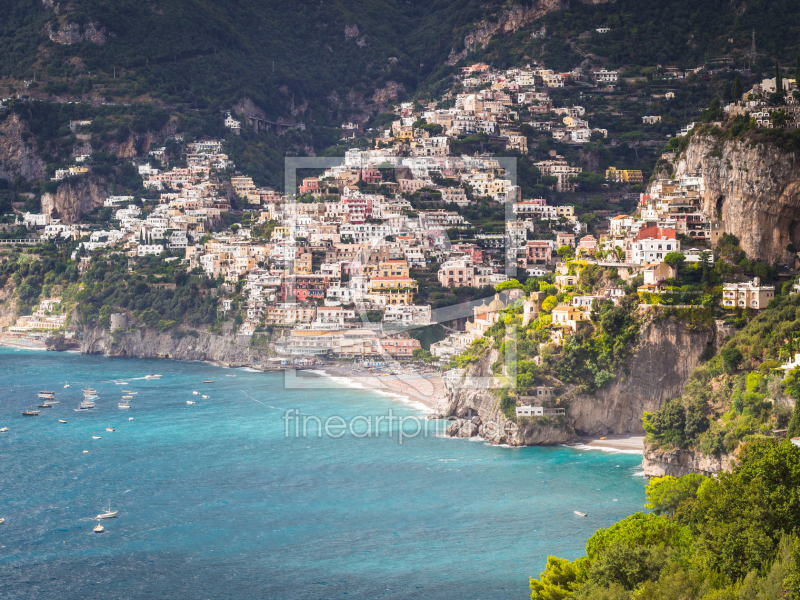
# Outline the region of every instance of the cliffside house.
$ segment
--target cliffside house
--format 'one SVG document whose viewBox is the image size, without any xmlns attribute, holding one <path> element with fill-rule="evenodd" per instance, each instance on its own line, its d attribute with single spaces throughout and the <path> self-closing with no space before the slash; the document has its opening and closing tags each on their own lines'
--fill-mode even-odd
<svg viewBox="0 0 800 600">
<path fill-rule="evenodd" d="M 767 304 L 774 298 L 775 290 L 774 286 L 760 286 L 760 278 L 756 277 L 751 281 L 743 282 L 727 283 L 723 285 L 723 306 L 726 308 L 748 308 L 756 310 L 760 310 L 766 308 Z"/>
</svg>

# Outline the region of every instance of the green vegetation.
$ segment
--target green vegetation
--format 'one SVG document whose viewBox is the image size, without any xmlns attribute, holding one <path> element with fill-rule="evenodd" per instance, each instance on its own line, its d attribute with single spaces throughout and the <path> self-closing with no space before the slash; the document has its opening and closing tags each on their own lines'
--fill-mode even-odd
<svg viewBox="0 0 800 600">
<path fill-rule="evenodd" d="M 195 273 L 187 273 L 177 260 L 165 263 L 157 257 L 140 258 L 135 271 L 128 271 L 128 258 L 120 252 L 94 256 L 87 271 L 81 276 L 75 262 L 68 258 L 71 248 L 56 249 L 53 245 L 43 247 L 36 256 L 15 251 L 0 260 L 0 287 L 13 282 L 18 315 L 29 314 L 41 299 L 58 296 L 62 298 L 61 309 L 69 313 L 75 308 L 78 317 L 84 325 L 108 327 L 110 315 L 115 312 L 125 312 L 147 328 L 165 331 L 181 325 L 219 330 L 224 321 L 232 316 L 217 311 L 216 289 L 220 282 Z M 190 331 L 173 332 L 173 336 L 197 335 Z"/>
<path fill-rule="evenodd" d="M 696 475 L 652 479 L 647 488 L 647 508 L 654 509 L 654 514 L 637 513 L 606 529 L 599 529 L 587 542 L 585 556 L 572 561 L 550 556 L 544 571 L 530 582 L 532 600 L 634 600 L 765 600 L 800 597 L 800 500 L 795 492 L 800 483 L 800 449 L 787 441 L 761 440 L 749 444 L 743 449 L 740 466 L 712 478 Z"/>
<path fill-rule="evenodd" d="M 786 428 L 792 415 L 789 398 L 800 398 L 795 374 L 782 381 L 782 371 L 775 371 L 781 362 L 793 355 L 797 345 L 796 332 L 800 330 L 800 296 L 784 294 L 773 299 L 768 308 L 744 325 L 744 318 L 739 321 L 743 326 L 723 347 L 721 352 L 694 370 L 681 398 L 671 400 L 655 413 L 644 413 L 644 423 L 648 441 L 662 447 L 696 448 L 707 454 L 733 453 L 742 442 L 770 435 L 772 430 Z"/>
</svg>

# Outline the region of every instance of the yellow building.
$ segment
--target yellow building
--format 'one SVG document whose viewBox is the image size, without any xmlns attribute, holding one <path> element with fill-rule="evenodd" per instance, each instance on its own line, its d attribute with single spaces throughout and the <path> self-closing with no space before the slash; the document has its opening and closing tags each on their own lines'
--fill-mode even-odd
<svg viewBox="0 0 800 600">
<path fill-rule="evenodd" d="M 609 167 L 606 172 L 606 180 L 621 183 L 633 183 L 631 184 L 643 183 L 643 175 L 641 170 L 619 170 L 614 167 Z"/>
</svg>

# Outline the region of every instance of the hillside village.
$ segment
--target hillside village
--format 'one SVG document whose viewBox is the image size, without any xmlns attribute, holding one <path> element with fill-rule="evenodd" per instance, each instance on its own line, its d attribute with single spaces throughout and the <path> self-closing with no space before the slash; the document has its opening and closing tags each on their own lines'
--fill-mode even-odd
<svg viewBox="0 0 800 600">
<path fill-rule="evenodd" d="M 258 186 L 227 157 L 222 140 L 195 141 L 184 146 L 182 167 L 170 166 L 162 147 L 134 163 L 150 198 L 109 194 L 102 207 L 111 214 L 107 227 L 62 222 L 52 213 L 19 213 L 18 220 L 44 241 L 77 242 L 71 256 L 85 271 L 95 257 L 125 253 L 130 271 L 155 262 L 178 264 L 217 283 L 220 319 L 233 321 L 232 333 L 247 339 L 270 333 L 273 351 L 287 364 L 325 359 L 359 359 L 374 365 L 415 358 L 443 368 L 453 367 L 509 311 L 517 311 L 523 327 L 533 323 L 547 331 L 539 345 L 557 348 L 593 322 L 605 301 L 617 305 L 627 297 L 638 305 L 706 309 L 716 306 L 738 316 L 763 309 L 775 295 L 775 287 L 739 269 L 709 295 L 702 284 L 680 280 L 684 265 L 714 267 L 717 247 L 725 238 L 725 224 L 700 208 L 705 185 L 702 173 L 652 180 L 638 198 L 634 213 L 607 211 L 588 229 L 573 205 L 552 205 L 544 198 L 525 198 L 515 178 L 517 157 L 464 151 L 471 136 L 479 135 L 495 149 L 513 150 L 523 161 L 528 153 L 526 127 L 576 147 L 608 134 L 603 128 L 592 128 L 583 107 L 554 108 L 548 93 L 584 73 L 558 73 L 542 68 L 493 71 L 485 64 L 464 67 L 459 90 L 424 108 L 408 102 L 395 107 L 395 121 L 373 136 L 374 149 L 352 148 L 313 175 L 297 176 L 296 193 L 284 194 Z M 47 299 L 34 314 L 19 319 L 4 335 L 37 340 L 57 329 L 75 335 L 58 309 L 58 299 Z M 545 184 L 558 192 L 579 189 L 582 169 L 551 150 L 549 158 L 533 162 Z M 643 185 L 642 171 L 609 167 L 604 176 L 608 184 Z M 731 118 L 745 110 L 761 110 L 751 91 L 723 108 Z M 479 206 L 505 225 L 501 230 L 470 221 L 470 209 Z M 79 178 L 91 171 L 78 156 L 73 167 L 56 172 L 55 180 Z M 613 86 L 618 73 L 602 70 L 589 74 L 597 85 Z M 112 329 L 136 325 L 136 314 L 113 314 Z M 439 310 L 466 303 L 458 324 Z M 584 274 L 601 268 L 607 276 L 587 286 Z M 359 124 L 343 124 L 343 139 L 361 134 Z M 238 134 L 242 124 L 227 113 L 224 125 Z M 520 405 L 516 416 L 533 416 L 531 406 Z M 449 322 L 430 338 L 431 326 Z M 669 149 L 661 159 L 675 157 Z"/>
</svg>

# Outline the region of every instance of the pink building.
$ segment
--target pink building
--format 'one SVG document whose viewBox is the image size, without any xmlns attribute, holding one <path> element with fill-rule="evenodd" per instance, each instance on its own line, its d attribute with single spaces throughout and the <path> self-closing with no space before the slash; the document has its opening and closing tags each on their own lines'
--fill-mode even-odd
<svg viewBox="0 0 800 600">
<path fill-rule="evenodd" d="M 473 265 L 481 265 L 483 262 L 483 252 L 481 248 L 474 244 L 458 244 L 451 247 L 454 252 L 462 252 L 472 258 Z"/>
<path fill-rule="evenodd" d="M 300 193 L 303 194 L 311 193 L 315 193 L 319 191 L 319 182 L 318 178 L 314 177 L 310 177 L 308 178 L 304 178 L 303 183 L 300 187 Z"/>
<path fill-rule="evenodd" d="M 381 172 L 377 169 L 371 168 L 366 168 L 362 170 L 361 179 L 367 183 L 370 184 L 380 183 L 382 180 L 382 176 Z"/>
<path fill-rule="evenodd" d="M 526 249 L 526 259 L 528 263 L 550 263 L 552 256 L 552 247 L 545 241 L 539 241 L 535 240 L 527 242 Z"/>
<path fill-rule="evenodd" d="M 597 251 L 598 245 L 596 238 L 591 235 L 587 235 L 582 238 L 578 244 L 578 252 L 582 251 L 586 253 L 592 254 Z"/>
</svg>

